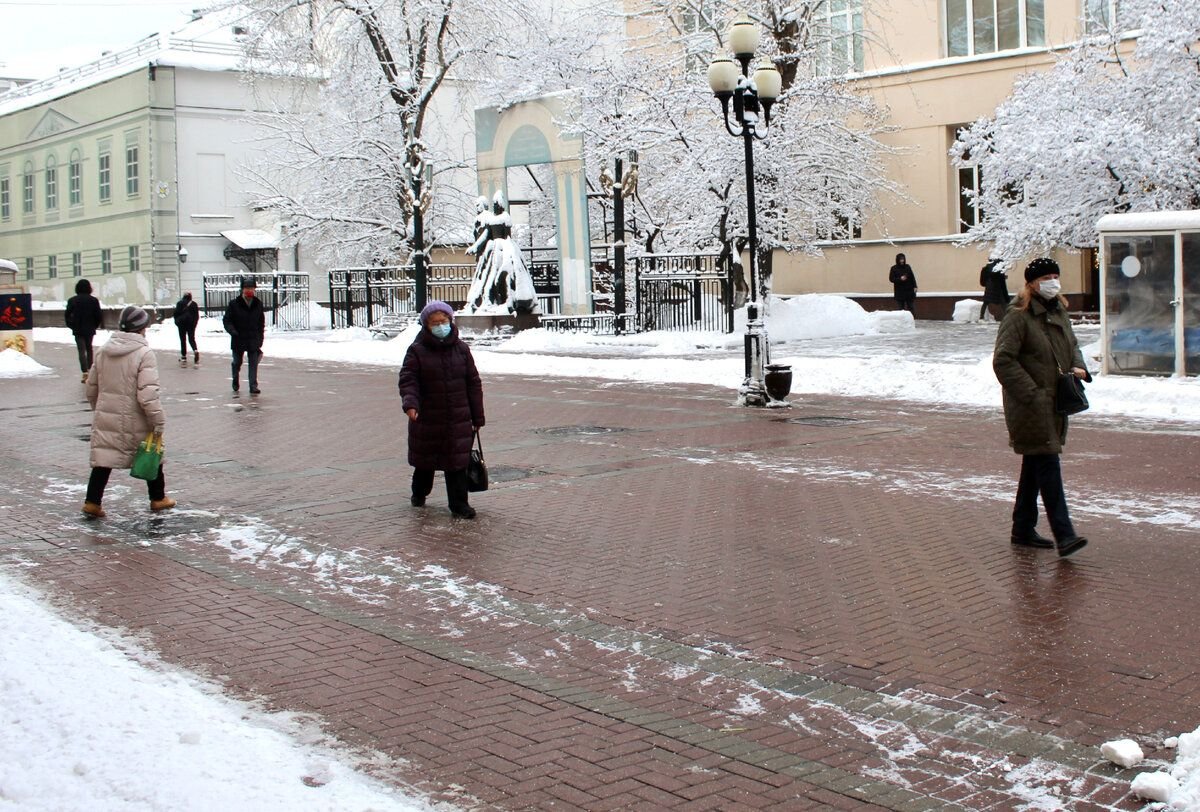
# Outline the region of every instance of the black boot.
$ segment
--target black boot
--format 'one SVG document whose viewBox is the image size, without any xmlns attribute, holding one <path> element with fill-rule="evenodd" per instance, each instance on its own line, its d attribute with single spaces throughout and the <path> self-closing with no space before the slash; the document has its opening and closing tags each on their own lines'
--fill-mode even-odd
<svg viewBox="0 0 1200 812">
<path fill-rule="evenodd" d="M 1035 529 L 1025 534 L 1019 534 L 1014 532 L 1011 537 L 1011 543 L 1014 545 L 1042 549 L 1052 549 L 1056 546 L 1052 540 L 1041 535 Z"/>
<path fill-rule="evenodd" d="M 1073 536 L 1057 540 L 1058 552 L 1059 556 L 1065 558 L 1075 553 L 1087 545 L 1088 541 L 1085 537 Z"/>
</svg>

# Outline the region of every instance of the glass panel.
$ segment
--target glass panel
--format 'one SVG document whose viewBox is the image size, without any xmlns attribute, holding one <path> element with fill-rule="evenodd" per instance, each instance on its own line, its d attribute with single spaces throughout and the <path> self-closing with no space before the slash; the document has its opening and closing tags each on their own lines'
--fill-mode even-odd
<svg viewBox="0 0 1200 812">
<path fill-rule="evenodd" d="M 858 71 L 862 71 L 864 67 L 864 58 L 862 33 L 863 29 L 863 21 L 861 12 L 853 14 L 853 70 Z"/>
<path fill-rule="evenodd" d="M 972 0 L 974 35 L 974 54 L 983 54 L 990 53 L 996 51 L 995 38 L 995 17 L 994 0 Z"/>
<path fill-rule="evenodd" d="M 1200 233 L 1184 233 L 1182 237 L 1183 269 L 1183 300 L 1181 305 L 1184 309 L 1185 351 L 1186 355 L 1185 372 L 1190 375 L 1200 374 Z"/>
<path fill-rule="evenodd" d="M 1146 373 L 1173 374 L 1175 361 L 1175 310 L 1171 303 L 1174 296 L 1174 235 L 1114 236 L 1105 238 L 1105 310 L 1106 326 L 1105 345 L 1111 371 L 1122 373 Z"/>
<path fill-rule="evenodd" d="M 966 11 L 967 0 L 946 0 L 946 32 L 948 56 L 963 56 L 968 54 L 968 31 Z"/>
<path fill-rule="evenodd" d="M 1025 0 L 1026 10 L 1026 46 L 1045 46 L 1045 23 L 1044 0 Z"/>
<path fill-rule="evenodd" d="M 963 233 L 976 224 L 976 211 L 972 199 L 968 196 L 967 191 L 975 191 L 976 175 L 974 167 L 967 167 L 958 169 L 959 203 L 959 230 Z"/>
<path fill-rule="evenodd" d="M 997 0 L 996 6 L 997 18 L 997 33 L 999 50 L 1015 49 L 1021 47 L 1019 21 L 1019 0 Z"/>
</svg>

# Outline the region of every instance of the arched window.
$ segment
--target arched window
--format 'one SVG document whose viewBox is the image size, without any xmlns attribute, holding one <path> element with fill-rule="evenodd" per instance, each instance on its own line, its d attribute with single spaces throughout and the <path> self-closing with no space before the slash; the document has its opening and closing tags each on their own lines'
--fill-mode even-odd
<svg viewBox="0 0 1200 812">
<path fill-rule="evenodd" d="M 35 184 L 34 175 L 34 170 L 32 162 L 27 161 L 23 167 L 22 180 L 22 212 L 26 215 L 31 215 L 35 212 L 34 203 L 34 188 Z"/>
<path fill-rule="evenodd" d="M 57 196 L 58 192 L 57 185 L 57 161 L 54 155 L 49 155 L 46 160 L 45 173 L 45 192 L 46 208 L 48 211 L 57 209 Z"/>
<path fill-rule="evenodd" d="M 70 154 L 68 176 L 69 200 L 69 205 L 73 207 L 82 205 L 82 167 L 81 154 L 78 149 L 73 149 Z"/>
</svg>

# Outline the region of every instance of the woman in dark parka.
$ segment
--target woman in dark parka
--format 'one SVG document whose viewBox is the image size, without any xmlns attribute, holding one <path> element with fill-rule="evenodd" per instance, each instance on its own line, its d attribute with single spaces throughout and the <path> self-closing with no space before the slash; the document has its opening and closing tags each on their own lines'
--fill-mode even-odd
<svg viewBox="0 0 1200 812">
<path fill-rule="evenodd" d="M 462 518 L 474 518 L 476 511 L 468 504 L 467 472 L 474 432 L 485 425 L 481 381 L 468 345 L 461 341 L 453 321 L 454 310 L 442 301 L 429 302 L 420 315 L 421 331 L 408 350 L 400 372 L 398 385 L 403 409 L 408 417 L 408 461 L 413 468 L 411 504 L 421 507 L 432 489 L 435 471 L 444 471 L 450 512 Z"/>
<path fill-rule="evenodd" d="M 1055 410 L 1056 381 L 1061 371 L 1070 371 L 1081 379 L 1091 381 L 1066 312 L 1067 302 L 1060 294 L 1059 266 L 1049 257 L 1032 260 L 1025 272 L 1025 285 L 1017 296 L 1017 302 L 1007 311 L 998 330 L 992 368 L 1002 386 L 1005 418 L 1011 446 L 1023 459 L 1013 514 L 1012 543 L 1021 546 L 1049 548 L 1057 547 L 1060 556 L 1070 555 L 1087 544 L 1087 540 L 1077 535 L 1069 517 L 1063 485 L 1059 457 L 1066 440 L 1068 418 Z M 1054 537 L 1053 542 L 1037 534 L 1037 498 L 1040 493 Z"/>
</svg>

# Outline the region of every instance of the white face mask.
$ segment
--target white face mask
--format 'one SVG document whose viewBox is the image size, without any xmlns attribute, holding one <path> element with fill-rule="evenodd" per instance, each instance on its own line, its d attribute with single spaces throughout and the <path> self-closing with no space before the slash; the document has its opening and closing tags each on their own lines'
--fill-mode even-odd
<svg viewBox="0 0 1200 812">
<path fill-rule="evenodd" d="M 1038 283 L 1038 290 L 1041 296 L 1046 299 L 1053 299 L 1061 292 L 1061 285 L 1059 279 L 1046 279 Z"/>
</svg>

